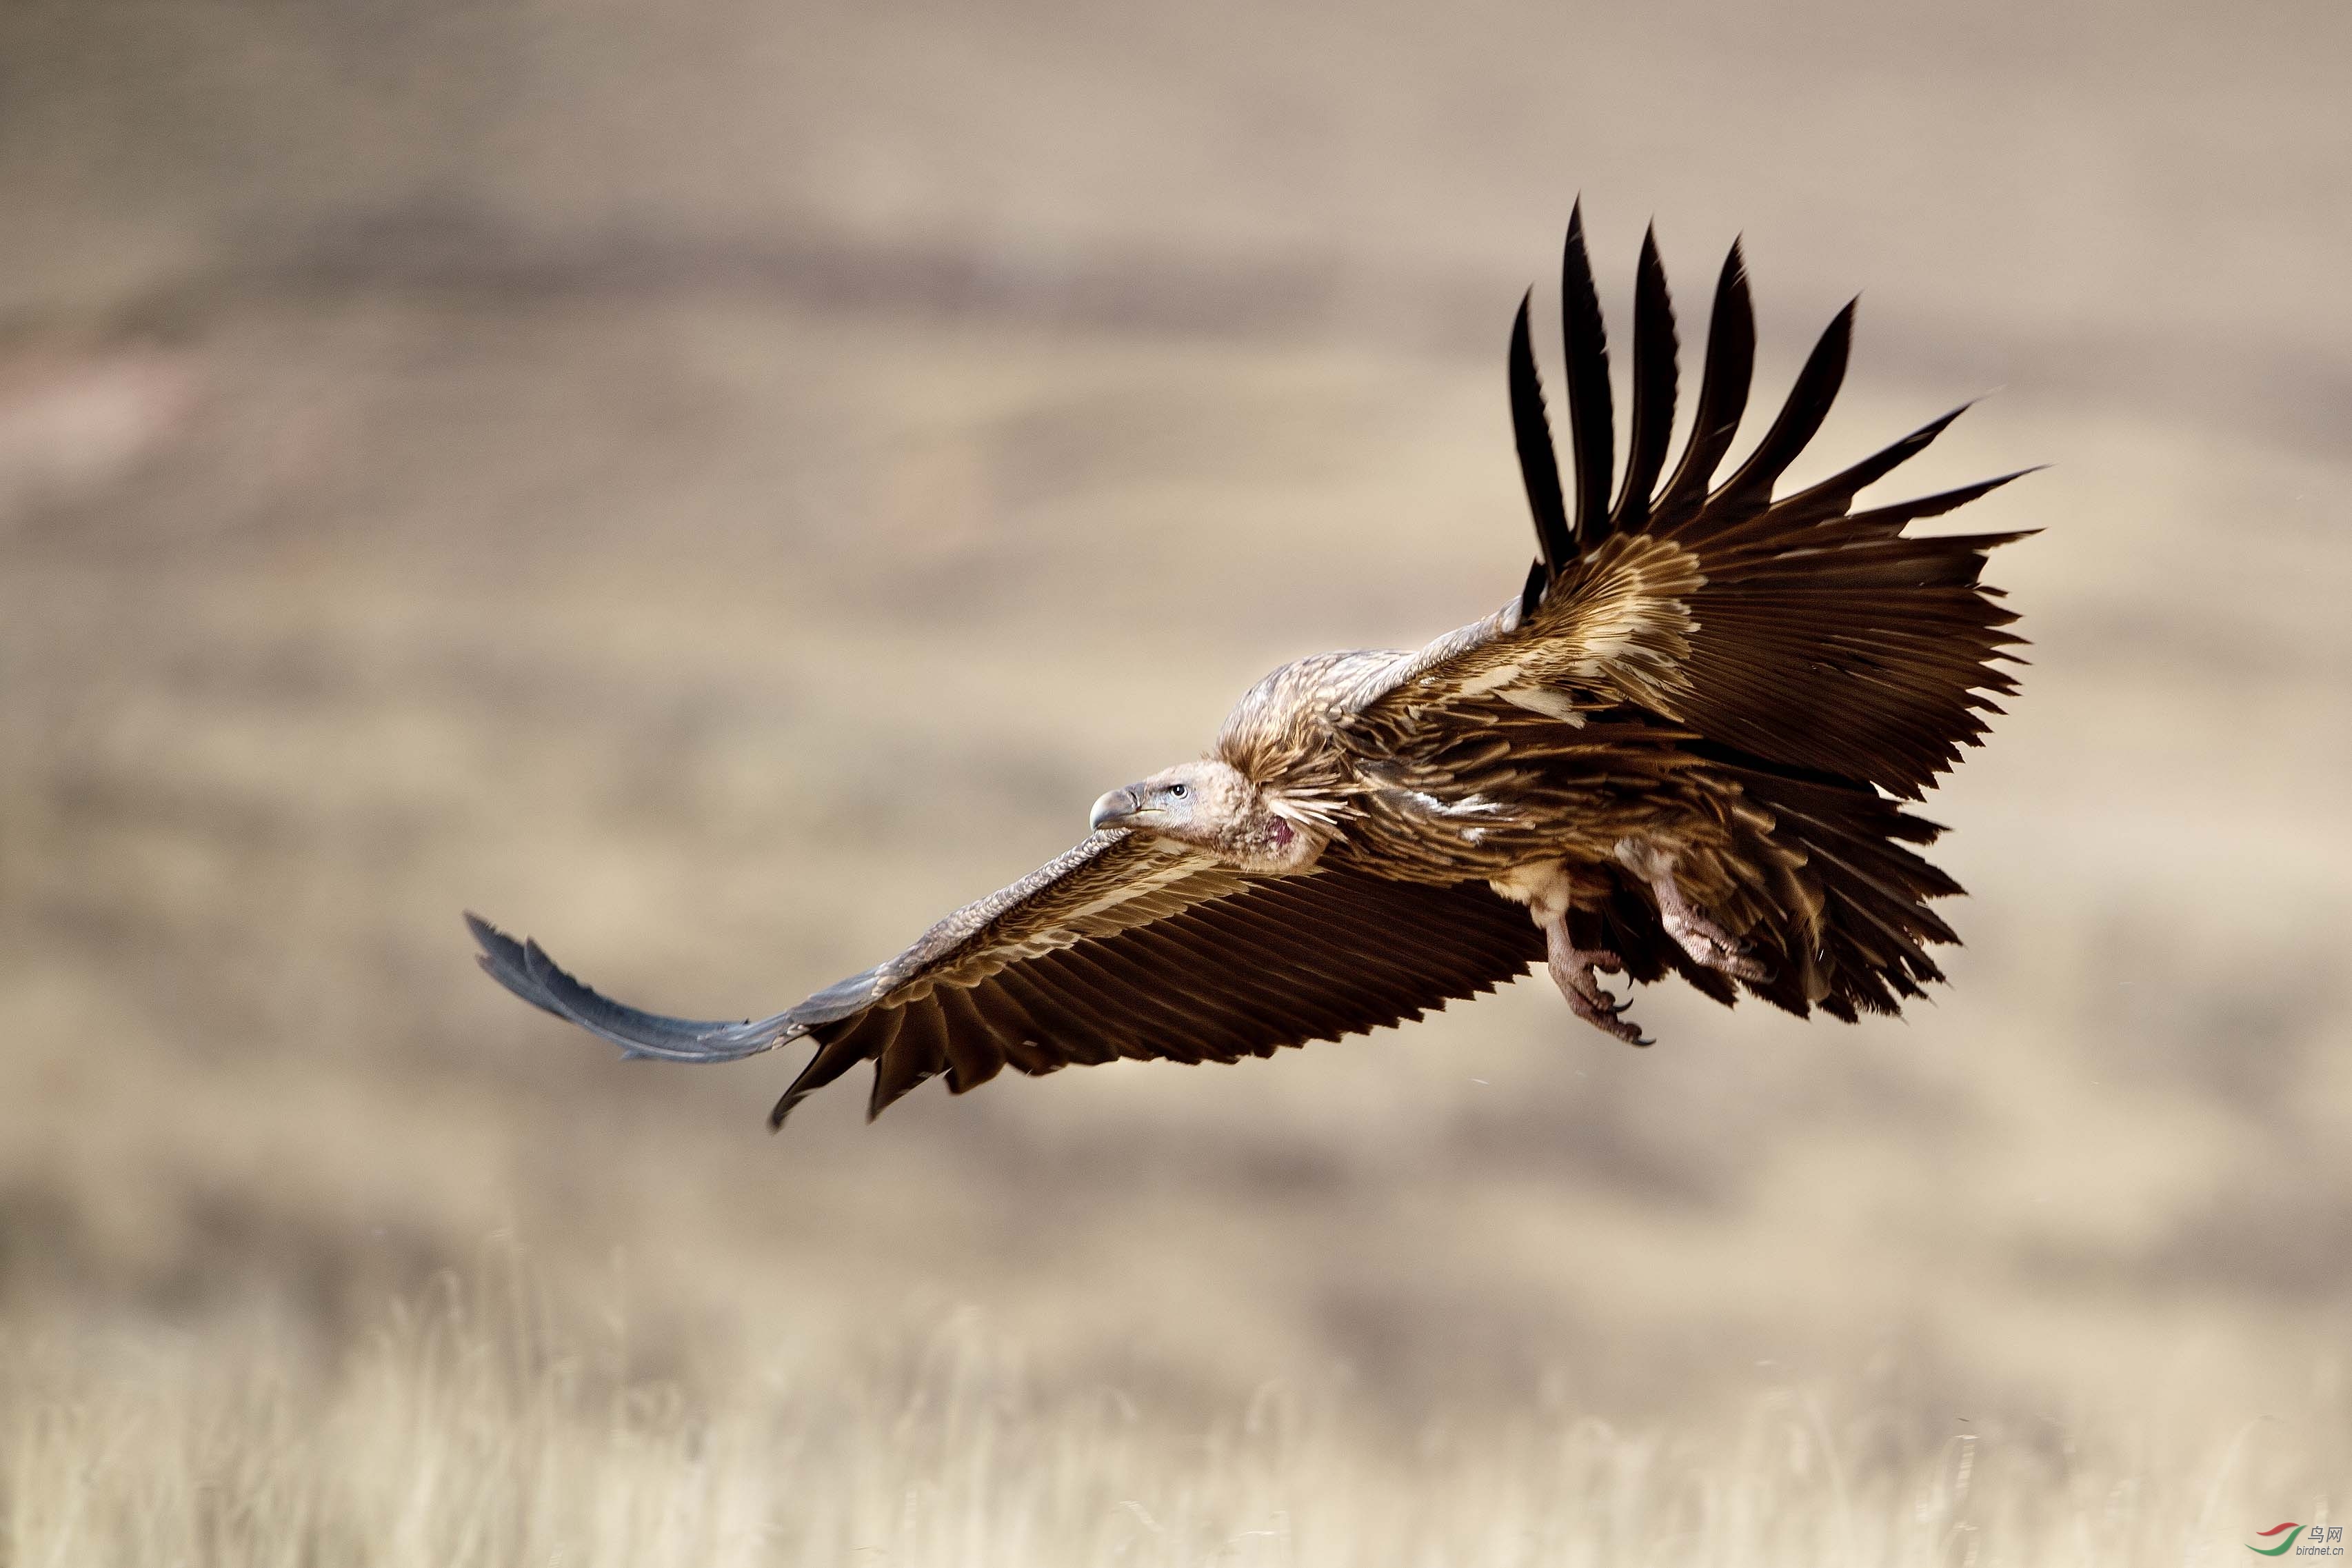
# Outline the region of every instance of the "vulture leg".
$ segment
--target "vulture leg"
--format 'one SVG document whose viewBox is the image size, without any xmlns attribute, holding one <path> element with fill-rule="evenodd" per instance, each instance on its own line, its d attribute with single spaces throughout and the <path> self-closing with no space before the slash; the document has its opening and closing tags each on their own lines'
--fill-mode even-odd
<svg viewBox="0 0 2352 1568">
<path fill-rule="evenodd" d="M 1563 872 L 1557 900 L 1538 898 L 1530 908 L 1548 942 L 1548 970 L 1577 1017 L 1633 1046 L 1647 1046 L 1654 1042 L 1642 1035 L 1639 1026 L 1622 1016 L 1631 1000 L 1616 1001 L 1599 984 L 1598 973 L 1622 973 L 1625 966 L 1619 954 L 1605 949 L 1578 949 L 1569 929 L 1567 892 Z"/>
<path fill-rule="evenodd" d="M 1657 847 L 1630 838 L 1619 841 L 1615 853 L 1620 862 L 1648 883 L 1659 906 L 1662 926 L 1695 962 L 1744 980 L 1760 982 L 1769 978 L 1768 970 L 1752 957 L 1744 944 L 1686 899 L 1674 876 L 1674 857 Z"/>
<path fill-rule="evenodd" d="M 1549 940 L 1548 969 L 1576 1016 L 1632 1045 L 1645 1046 L 1653 1043 L 1633 1021 L 1622 1016 L 1631 1001 L 1615 1001 L 1600 984 L 1595 972 L 1621 973 L 1624 965 L 1617 954 L 1604 950 L 1580 950 L 1571 944 L 1565 912 L 1538 914 L 1538 922 Z"/>
<path fill-rule="evenodd" d="M 1527 906 L 1533 920 L 1548 939 L 1548 970 L 1576 1016 L 1610 1034 L 1637 1047 L 1653 1044 L 1623 1013 L 1630 1002 L 1616 1002 L 1600 984 L 1595 973 L 1621 973 L 1625 966 L 1620 955 L 1605 949 L 1579 949 L 1569 927 L 1572 887 L 1568 867 L 1556 861 L 1525 865 L 1490 884 L 1501 896 Z"/>
</svg>

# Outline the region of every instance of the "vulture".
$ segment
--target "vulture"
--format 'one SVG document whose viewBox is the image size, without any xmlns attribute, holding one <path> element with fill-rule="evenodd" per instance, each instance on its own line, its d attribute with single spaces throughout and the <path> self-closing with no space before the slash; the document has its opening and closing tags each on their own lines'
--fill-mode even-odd
<svg viewBox="0 0 2352 1568">
<path fill-rule="evenodd" d="M 1224 1062 L 1401 1023 L 1545 966 L 1575 1016 L 1622 1041 L 1650 1044 L 1601 977 L 1646 984 L 1674 974 L 1727 1006 L 1743 991 L 1799 1016 L 1892 1014 L 1943 976 L 1928 949 L 1958 940 L 1930 903 L 1962 889 L 1920 853 L 1943 829 L 1906 808 L 1983 734 L 2021 641 L 1981 571 L 1989 551 L 2024 533 L 1909 534 L 2016 475 L 1856 510 L 1856 495 L 1930 445 L 1958 408 L 1816 484 L 1783 494 L 1778 481 L 1822 426 L 1847 367 L 1853 305 L 1832 319 L 1754 448 L 1724 477 L 1749 394 L 1756 337 L 1748 275 L 1736 242 L 1717 277 L 1694 413 L 1672 463 L 1680 373 L 1676 321 L 1652 229 L 1640 252 L 1632 321 L 1629 426 L 1619 476 L 1609 359 L 1579 205 L 1565 237 L 1561 310 L 1570 481 L 1564 491 L 1522 299 L 1507 352 L 1508 405 L 1538 552 L 1521 588 L 1494 613 L 1415 650 L 1329 652 L 1278 668 L 1239 700 L 1206 754 L 1102 795 L 1076 848 L 940 921 L 901 953 L 761 1020 L 709 1023 L 660 1016 L 614 1002 L 573 979 L 540 948 L 468 915 L 483 969 L 517 996 L 643 1058 L 724 1062 L 806 1039 L 814 1050 L 773 1109 L 770 1124 L 862 1061 L 874 1063 L 868 1118 L 934 1077 L 960 1095 L 1010 1068 L 1032 1076 L 1122 1058 Z"/>
</svg>

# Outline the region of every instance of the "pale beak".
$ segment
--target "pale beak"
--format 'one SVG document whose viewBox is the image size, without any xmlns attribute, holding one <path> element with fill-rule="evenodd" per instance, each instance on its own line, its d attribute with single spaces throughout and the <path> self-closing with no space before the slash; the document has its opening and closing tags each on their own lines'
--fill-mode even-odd
<svg viewBox="0 0 2352 1568">
<path fill-rule="evenodd" d="M 1108 828 L 1129 826 L 1139 808 L 1137 797 L 1131 789 L 1123 788 L 1109 792 L 1099 797 L 1093 806 L 1089 820 L 1090 828 L 1098 831 Z"/>
</svg>

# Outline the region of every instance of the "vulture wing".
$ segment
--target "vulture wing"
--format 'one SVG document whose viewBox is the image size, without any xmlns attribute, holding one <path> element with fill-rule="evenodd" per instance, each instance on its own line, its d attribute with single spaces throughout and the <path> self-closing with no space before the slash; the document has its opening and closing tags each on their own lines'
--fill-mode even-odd
<svg viewBox="0 0 2352 1568">
<path fill-rule="evenodd" d="M 1625 702 L 1769 766 L 1867 784 L 1911 800 L 1982 735 L 1996 696 L 2015 688 L 1997 665 L 2020 640 L 2003 630 L 2015 618 L 1979 580 L 1987 552 L 2021 533 L 1906 537 L 1907 524 L 1952 510 L 2019 476 L 2012 474 L 1898 504 L 1853 511 L 1855 495 L 1925 448 L 1962 410 L 1947 414 L 1811 489 L 1776 497 L 1775 485 L 1821 427 L 1844 374 L 1854 307 L 1832 319 L 1765 436 L 1735 471 L 1716 482 L 1747 405 L 1756 338 L 1745 265 L 1735 243 L 1717 282 L 1697 407 L 1684 454 L 1664 483 L 1677 395 L 1677 340 L 1670 296 L 1653 236 L 1642 247 L 1634 311 L 1633 405 L 1623 483 L 1612 505 L 1613 440 L 1610 365 L 1579 212 L 1571 217 L 1563 263 L 1562 316 L 1573 478 L 1564 496 L 1522 304 L 1508 352 L 1510 406 L 1539 551 L 1517 605 L 1400 666 L 1394 682 L 1362 704 L 1365 718 L 1396 723 L 1414 713 L 1500 701 L 1563 716 Z"/>
<path fill-rule="evenodd" d="M 1254 877 L 1119 831 L 1097 834 L 1026 878 L 947 917 L 903 953 L 765 1020 L 706 1023 L 652 1015 L 608 1000 L 562 972 L 533 942 L 520 942 L 469 915 L 484 969 L 520 997 L 620 1045 L 627 1054 L 699 1061 L 733 1059 L 809 1037 L 818 1049 L 772 1113 L 776 1126 L 797 1102 L 865 1059 L 876 1061 L 868 1119 L 924 1080 L 942 1075 L 959 1094 L 1012 1067 L 1032 1075 L 1120 1058 L 1224 1061 L 1399 1023 L 1511 980 L 1544 956 L 1544 940 L 1522 912 L 1477 882 L 1440 888 L 1381 879 L 1328 857 L 1315 872 L 1285 878 Z"/>
</svg>

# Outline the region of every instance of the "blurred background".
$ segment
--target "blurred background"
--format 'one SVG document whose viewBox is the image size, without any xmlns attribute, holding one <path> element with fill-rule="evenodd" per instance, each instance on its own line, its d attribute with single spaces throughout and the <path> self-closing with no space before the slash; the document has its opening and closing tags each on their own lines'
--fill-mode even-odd
<svg viewBox="0 0 2352 1568">
<path fill-rule="evenodd" d="M 976 1313 L 1045 1380 L 1208 1406 L 1281 1378 L 1346 1385 L 1372 1429 L 1549 1405 L 1623 1420 L 1681 1419 L 1775 1384 L 1820 1384 L 1932 1433 L 2084 1410 L 2318 1449 L 2345 1436 L 2352 1296 L 2352 526 L 2349 14 L 2341 5 L 837 5 L 752 0 L 10 0 L 0 24 L 0 1322 L 334 1356 L 400 1295 L 518 1247 L 560 1313 L 625 1325 L 634 1365 L 707 1389 L 759 1366 L 866 1364 L 952 1312 Z M 458 911 L 476 908 L 624 999 L 700 1017 L 765 1013 L 859 967 L 1075 841 L 1099 790 L 1196 752 L 1250 680 L 1307 651 L 1419 643 L 1513 593 L 1530 547 L 1502 390 L 1507 326 L 1581 195 L 1614 330 L 1654 218 L 1695 352 L 1714 267 L 1744 233 L 1762 321 L 1759 398 L 1776 400 L 1821 323 L 1864 290 L 1855 367 L 1803 481 L 1968 398 L 1991 395 L 1890 490 L 2051 464 L 1950 524 L 2048 530 L 1994 563 L 2033 643 L 2021 696 L 1930 806 L 1962 882 L 1952 986 L 1902 1022 L 1810 1025 L 1658 988 L 1635 1009 L 1661 1044 L 1636 1054 L 1579 1025 L 1538 982 L 1414 1027 L 1234 1067 L 1123 1066 L 917 1095 L 866 1127 L 861 1075 L 763 1132 L 796 1059 L 699 1071 L 620 1061 L 477 974 Z"/>
</svg>

